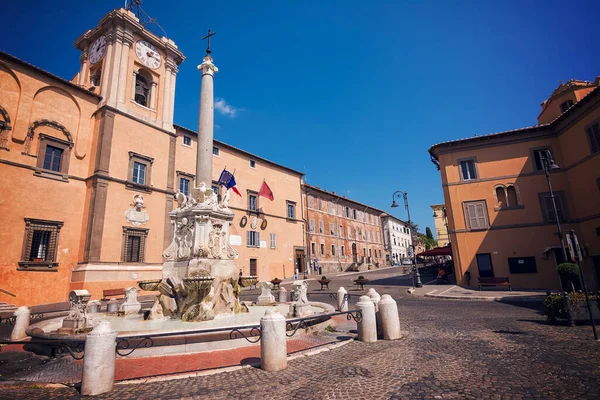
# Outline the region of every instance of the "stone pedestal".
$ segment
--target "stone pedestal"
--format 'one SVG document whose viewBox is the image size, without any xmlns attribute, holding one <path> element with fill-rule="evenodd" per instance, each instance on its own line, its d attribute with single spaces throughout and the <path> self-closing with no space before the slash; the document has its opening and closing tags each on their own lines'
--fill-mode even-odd
<svg viewBox="0 0 600 400">
<path fill-rule="evenodd" d="M 113 331 L 108 321 L 101 321 L 86 337 L 81 388 L 81 395 L 88 396 L 98 395 L 109 392 L 113 389 L 114 381 L 116 351 L 116 342 L 117 332 Z"/>
<path fill-rule="evenodd" d="M 358 340 L 365 342 L 376 342 L 377 340 L 376 319 L 375 308 L 369 296 L 360 296 L 359 302 L 355 305 L 362 312 L 362 317 L 358 323 L 357 321 L 358 335 Z"/>
<path fill-rule="evenodd" d="M 347 293 L 346 289 L 344 287 L 340 287 L 337 292 L 338 299 L 337 297 L 337 299 L 338 311 L 342 312 L 344 311 L 348 311 L 348 301 L 347 296 L 346 298 Z"/>
<path fill-rule="evenodd" d="M 30 322 L 30 312 L 29 308 L 25 306 L 21 306 L 14 312 L 14 316 L 16 316 L 16 321 L 13 329 L 10 336 L 10 341 L 18 341 L 24 339 L 28 337 L 26 331 L 29 326 Z"/>
<path fill-rule="evenodd" d="M 141 305 L 137 298 L 139 291 L 136 287 L 130 287 L 125 290 L 125 298 L 126 298 L 125 302 L 120 305 L 119 310 L 120 311 L 125 313 L 125 315 L 132 315 L 138 314 L 141 309 Z"/>
<path fill-rule="evenodd" d="M 261 319 L 260 323 L 261 329 L 261 368 L 266 371 L 273 372 L 283 370 L 287 368 L 286 324 L 285 319 L 279 312 L 269 309 Z"/>
<path fill-rule="evenodd" d="M 92 314 L 95 313 L 99 313 L 101 308 L 101 302 L 98 300 L 93 300 L 89 302 L 87 306 L 87 312 Z"/>
<path fill-rule="evenodd" d="M 110 299 L 107 304 L 107 312 L 110 313 L 114 313 L 118 312 L 119 308 L 119 305 L 118 300 L 113 298 L 114 299 Z"/>
<path fill-rule="evenodd" d="M 283 287 L 280 287 L 279 291 L 278 292 L 278 301 L 281 303 L 286 303 L 288 300 L 288 294 L 287 290 Z"/>
<path fill-rule="evenodd" d="M 271 292 L 273 284 L 269 282 L 259 282 L 258 286 L 261 288 L 261 293 L 257 300 L 256 304 L 260 306 L 267 306 L 275 304 L 275 298 Z"/>
<path fill-rule="evenodd" d="M 381 322 L 381 332 L 382 330 L 384 340 L 393 340 L 398 339 L 401 337 L 399 316 L 397 304 L 390 295 L 384 294 L 379 302 L 379 314 Z"/>
</svg>

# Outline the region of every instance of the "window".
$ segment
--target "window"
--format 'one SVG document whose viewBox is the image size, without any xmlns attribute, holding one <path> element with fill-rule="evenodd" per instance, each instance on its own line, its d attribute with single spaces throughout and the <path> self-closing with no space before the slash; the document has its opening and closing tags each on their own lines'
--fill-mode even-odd
<svg viewBox="0 0 600 400">
<path fill-rule="evenodd" d="M 248 193 L 248 209 L 251 211 L 257 211 L 258 207 L 258 196 L 254 193 Z"/>
<path fill-rule="evenodd" d="M 354 234 L 356 239 L 359 239 L 359 233 L 358 228 L 355 228 L 354 230 Z"/>
<path fill-rule="evenodd" d="M 331 255 L 334 256 L 335 256 L 335 246 L 333 245 L 331 245 Z"/>
<path fill-rule="evenodd" d="M 383 251 L 379 250 L 379 258 L 383 257 L 382 256 L 382 252 Z"/>
<path fill-rule="evenodd" d="M 319 221 L 319 233 L 322 234 L 324 233 L 324 225 L 323 221 Z"/>
<path fill-rule="evenodd" d="M 372 249 L 370 249 L 368 250 L 369 254 L 369 257 L 372 257 Z"/>
<path fill-rule="evenodd" d="M 310 231 L 311 232 L 315 232 L 315 223 L 313 219 L 311 219 L 309 224 L 310 228 L 309 227 Z"/>
<path fill-rule="evenodd" d="M 25 218 L 25 235 L 21 259 L 18 270 L 29 270 L 54 271 L 58 269 L 58 263 L 56 260 L 58 245 L 58 238 L 60 230 L 63 225 L 63 222 Z"/>
<path fill-rule="evenodd" d="M 487 229 L 489 226 L 487 212 L 487 208 L 485 200 L 480 201 L 464 202 L 463 205 L 467 228 L 472 230 L 483 229 Z"/>
<path fill-rule="evenodd" d="M 349 207 L 345 207 L 345 216 L 348 218 L 350 218 L 350 211 Z"/>
<path fill-rule="evenodd" d="M 308 207 L 310 208 L 314 208 L 314 197 L 312 196 L 308 196 Z"/>
<path fill-rule="evenodd" d="M 572 107 L 574 103 L 573 102 L 572 100 L 567 100 L 560 105 L 561 111 L 562 112 L 564 113 L 566 111 L 571 107 Z"/>
<path fill-rule="evenodd" d="M 311 250 L 312 254 L 316 254 L 316 243 L 312 242 L 314 243 L 311 243 Z"/>
<path fill-rule="evenodd" d="M 335 235 L 335 233 L 334 224 L 332 223 L 329 224 L 330 235 Z"/>
<path fill-rule="evenodd" d="M 370 241 L 371 241 L 371 235 L 370 231 L 367 231 L 367 240 Z"/>
<path fill-rule="evenodd" d="M 347 235 L 350 240 L 352 237 L 352 233 L 351 228 L 349 225 L 347 228 L 348 234 L 349 235 Z"/>
<path fill-rule="evenodd" d="M 275 247 L 276 249 L 276 234 L 274 233 L 270 233 L 270 248 L 274 249 Z"/>
<path fill-rule="evenodd" d="M 295 207 L 296 203 L 291 201 L 287 201 L 287 218 L 290 219 L 295 219 Z"/>
<path fill-rule="evenodd" d="M 510 273 L 536 273 L 537 271 L 535 257 L 531 256 L 529 257 L 522 257 L 518 258 L 516 257 L 512 258 L 508 258 L 508 261 Z"/>
<path fill-rule="evenodd" d="M 356 221 L 357 217 L 357 212 L 355 209 L 351 211 L 353 211 L 353 219 L 355 219 Z"/>
<path fill-rule="evenodd" d="M 589 125 L 585 128 L 588 138 L 590 145 L 591 153 L 595 153 L 600 151 L 600 121 L 596 121 Z"/>
<path fill-rule="evenodd" d="M 148 233 L 148 229 L 137 228 L 123 227 L 123 233 L 122 256 L 121 258 L 122 262 L 131 262 L 133 263 L 144 262 L 146 237 Z"/>
<path fill-rule="evenodd" d="M 256 247 L 256 248 L 260 247 L 260 232 L 254 231 L 247 231 L 247 247 Z"/>
<path fill-rule="evenodd" d="M 149 98 L 151 79 L 147 76 L 145 72 L 140 70 L 135 76 L 135 90 L 134 101 L 139 104 L 148 108 L 149 104 Z"/>
<path fill-rule="evenodd" d="M 475 167 L 475 159 L 468 159 L 470 160 L 466 160 L 460 161 L 460 165 L 461 179 L 464 181 L 477 179 L 477 177 Z"/>
<path fill-rule="evenodd" d="M 183 138 L 183 144 L 186 146 L 190 146 L 190 148 L 192 144 L 192 140 L 190 136 L 186 135 L 184 135 Z M 214 149 L 213 152 L 214 154 Z"/>
<path fill-rule="evenodd" d="M 540 171 L 544 170 L 544 161 L 549 159 L 548 158 L 548 152 L 550 152 L 550 148 L 544 148 L 546 149 L 541 149 L 533 150 L 532 152 L 533 156 L 534 170 L 536 171 Z"/>
<path fill-rule="evenodd" d="M 257 259 L 253 258 L 251 258 L 250 260 L 249 258 L 250 268 L 250 276 L 252 276 L 256 277 L 257 275 Z"/>
<path fill-rule="evenodd" d="M 318 209 L 318 210 L 322 210 L 322 200 L 323 199 L 319 198 L 317 199 Z"/>
<path fill-rule="evenodd" d="M 338 210 L 337 214 L 340 216 L 342 216 L 342 206 L 340 205 L 338 205 Z"/>
<path fill-rule="evenodd" d="M 129 152 L 129 172 L 128 181 L 131 183 L 136 185 L 151 186 L 151 166 L 153 162 L 153 158 L 147 157 L 133 152 Z M 148 190 L 148 188 L 142 188 L 144 189 Z"/>
<path fill-rule="evenodd" d="M 218 147 L 214 146 L 213 147 L 213 148 L 212 152 L 214 156 L 219 156 L 220 154 L 220 149 Z"/>
<path fill-rule="evenodd" d="M 345 256 L 345 248 L 342 244 L 341 249 L 341 251 L 340 252 L 342 256 Z"/>
<path fill-rule="evenodd" d="M 520 205 L 519 197 L 518 195 L 515 187 L 511 185 L 506 188 L 507 199 L 506 199 L 508 207 L 514 207 Z"/>
<path fill-rule="evenodd" d="M 47 170 L 58 172 L 60 171 L 61 161 L 62 156 L 63 152 L 63 149 L 59 148 L 49 145 L 46 146 L 43 168 Z"/>
<path fill-rule="evenodd" d="M 331 201 L 329 202 L 328 203 L 328 211 L 330 214 L 333 213 L 333 205 Z"/>
<path fill-rule="evenodd" d="M 146 170 L 146 165 L 138 162 L 134 162 L 132 180 L 133 182 L 138 184 L 143 185 L 145 184 Z"/>
<path fill-rule="evenodd" d="M 342 239 L 344 237 L 344 233 L 343 226 L 341 225 L 339 225 L 339 235 Z M 599 188 L 600 186 L 600 179 L 599 181 Z"/>
<path fill-rule="evenodd" d="M 549 192 L 544 193 L 540 193 L 539 198 L 544 220 L 546 222 L 556 222 L 556 217 L 552 203 L 552 199 Z M 556 206 L 556 213 L 558 216 L 560 222 L 564 222 L 567 220 L 565 203 L 564 192 L 560 191 L 554 193 L 554 198 Z"/>
<path fill-rule="evenodd" d="M 325 246 L 322 242 L 320 245 L 320 254 L 323 256 L 325 253 Z"/>
<path fill-rule="evenodd" d="M 497 203 L 497 207 L 502 208 L 507 206 L 507 202 L 506 198 L 505 187 L 503 186 L 498 186 L 495 191 L 496 195 Z"/>
<path fill-rule="evenodd" d="M 186 178 L 180 178 L 179 183 L 179 191 L 185 195 L 188 196 L 189 194 L 190 184 L 190 180 Z"/>
<path fill-rule="evenodd" d="M 256 168 L 256 161 L 251 159 L 250 161 L 249 159 L 249 164 L 250 168 Z"/>
</svg>

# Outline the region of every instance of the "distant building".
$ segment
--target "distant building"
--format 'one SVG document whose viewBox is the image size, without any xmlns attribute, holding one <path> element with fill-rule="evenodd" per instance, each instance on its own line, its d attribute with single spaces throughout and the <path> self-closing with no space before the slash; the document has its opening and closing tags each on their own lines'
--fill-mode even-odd
<svg viewBox="0 0 600 400">
<path fill-rule="evenodd" d="M 438 204 L 436 205 L 432 205 L 430 206 L 434 212 L 433 216 L 434 220 L 434 224 L 436 232 L 436 239 L 438 247 L 442 247 L 446 246 L 450 242 L 448 233 L 447 224 L 446 209 L 444 204 Z"/>
<path fill-rule="evenodd" d="M 303 184 L 303 192 L 305 208 L 304 213 L 308 228 L 307 235 L 308 255 L 313 272 L 319 268 L 323 274 L 337 271 L 354 270 L 362 270 L 383 265 L 384 261 L 382 226 L 380 216 L 382 211 L 339 195 L 333 192 L 329 192 L 314 186 Z"/>
<path fill-rule="evenodd" d="M 384 242 L 384 246 L 386 253 L 386 265 L 400 265 L 403 259 L 410 257 L 411 249 L 411 239 L 410 228 L 407 222 L 403 221 L 388 214 L 382 214 L 381 218 L 382 222 Z"/>
<path fill-rule="evenodd" d="M 561 285 L 555 266 L 565 260 L 557 232 L 556 220 L 559 220 L 563 232 L 575 231 L 582 247 L 584 272 L 589 288 L 600 288 L 600 77 L 593 82 L 573 80 L 559 85 L 542 105 L 537 126 L 440 143 L 433 146 L 429 150 L 432 160 L 440 169 L 457 282 L 462 285 L 468 284 L 477 285 L 477 277 L 509 277 L 513 287 L 560 289 Z M 549 165 L 551 159 L 560 168 L 550 173 L 556 208 L 555 212 L 545 172 L 545 165 Z"/>
</svg>

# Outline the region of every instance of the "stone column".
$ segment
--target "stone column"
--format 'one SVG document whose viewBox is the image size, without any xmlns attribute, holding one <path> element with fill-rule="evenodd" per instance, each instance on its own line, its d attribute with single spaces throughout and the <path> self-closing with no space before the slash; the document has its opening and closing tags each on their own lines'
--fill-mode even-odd
<svg viewBox="0 0 600 400">
<path fill-rule="evenodd" d="M 201 83 L 201 94 L 197 152 L 196 167 L 196 187 L 200 187 L 202 183 L 206 184 L 207 188 L 211 188 L 212 178 L 212 165 L 213 157 L 212 153 L 214 128 L 214 91 L 213 84 L 214 74 L 219 70 L 213 63 L 213 59 L 208 53 L 203 59 L 203 63 L 197 67 L 202 74 Z"/>
<path fill-rule="evenodd" d="M 356 305 L 360 311 L 361 309 L 362 317 L 357 324 L 358 332 L 358 340 L 365 342 L 376 342 L 377 340 L 376 320 L 375 307 L 369 296 L 364 295 L 360 297 L 359 301 Z"/>
<path fill-rule="evenodd" d="M 21 306 L 14 312 L 14 316 L 16 316 L 16 321 L 13 329 L 10 336 L 10 341 L 18 341 L 27 338 L 26 330 L 29 326 L 30 322 L 30 312 L 29 308 L 25 306 Z"/>
<path fill-rule="evenodd" d="M 286 331 L 286 325 L 285 318 L 277 311 L 268 308 L 260 322 L 261 330 L 261 368 L 266 371 L 273 372 L 283 370 L 287 368 L 287 354 Z"/>
<path fill-rule="evenodd" d="M 131 90 L 131 94 L 130 98 L 131 100 L 135 100 L 135 99 L 136 79 L 138 71 L 134 70 L 133 72 L 132 79 Z"/>
<path fill-rule="evenodd" d="M 108 104 L 116 107 L 118 96 L 118 87 L 121 64 L 125 62 L 122 58 L 122 37 L 118 37 L 113 41 L 112 51 L 113 63 L 111 67 L 110 74 L 110 87 L 108 93 Z"/>
<path fill-rule="evenodd" d="M 130 48 L 133 42 L 133 36 L 127 32 L 123 32 L 123 36 L 121 50 L 121 56 L 120 54 L 121 61 L 119 69 L 118 84 L 118 95 L 117 102 L 124 105 L 126 100 L 126 79 L 127 72 L 129 65 L 129 58 Z"/>
<path fill-rule="evenodd" d="M 101 84 L 101 89 L 100 94 L 102 97 L 103 102 L 106 102 L 107 100 L 108 87 L 110 83 L 110 78 L 112 67 L 113 48 L 114 38 L 112 35 L 107 35 L 107 44 L 105 52 L 105 59 L 102 71 Z"/>
<path fill-rule="evenodd" d="M 101 321 L 86 337 L 82 379 L 81 388 L 81 394 L 87 396 L 98 395 L 109 392 L 113 389 L 115 368 L 116 350 L 116 342 L 117 332 L 113 331 L 109 321 Z"/>
<path fill-rule="evenodd" d="M 347 296 L 346 298 L 347 293 L 346 289 L 344 287 L 340 287 L 337 292 L 338 299 L 337 297 L 337 299 L 338 311 L 342 312 L 344 311 L 348 311 L 348 301 Z"/>
<path fill-rule="evenodd" d="M 163 122 L 163 128 L 166 128 L 168 119 L 169 109 L 169 96 L 171 89 L 171 66 L 167 61 L 166 66 L 165 73 L 163 77 L 164 84 L 163 87 L 163 92 L 162 113 L 161 118 Z"/>
<path fill-rule="evenodd" d="M 78 85 L 83 86 L 87 86 L 86 83 L 86 77 L 88 70 L 89 57 L 87 51 L 83 51 L 80 57 L 80 72 L 78 78 Z"/>
<path fill-rule="evenodd" d="M 171 124 L 173 123 L 174 115 L 174 103 L 175 93 L 176 81 L 176 77 L 178 70 L 175 64 L 173 66 L 171 74 L 171 86 L 169 96 L 169 116 L 167 120 L 167 122 Z"/>
<path fill-rule="evenodd" d="M 157 82 L 154 81 L 154 79 L 151 83 L 150 98 L 150 107 L 152 110 L 156 110 L 157 106 L 156 107 L 157 99 L 156 100 L 157 93 L 157 89 L 156 91 L 157 86 Z"/>
<path fill-rule="evenodd" d="M 401 338 L 400 328 L 400 324 L 397 304 L 390 295 L 384 294 L 379 302 L 379 315 L 381 323 L 381 332 L 382 330 L 384 340 L 393 340 Z"/>
</svg>

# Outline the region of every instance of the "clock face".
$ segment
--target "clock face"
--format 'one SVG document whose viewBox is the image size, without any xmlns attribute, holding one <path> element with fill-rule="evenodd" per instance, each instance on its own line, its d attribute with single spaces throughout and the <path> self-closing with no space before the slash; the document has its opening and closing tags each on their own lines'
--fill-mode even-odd
<svg viewBox="0 0 600 400">
<path fill-rule="evenodd" d="M 135 48 L 136 54 L 139 60 L 147 67 L 153 69 L 160 67 L 161 63 L 161 57 L 159 53 L 155 47 L 150 43 L 146 41 L 141 40 L 136 42 Z"/>
<path fill-rule="evenodd" d="M 101 36 L 95 40 L 90 49 L 89 61 L 94 64 L 101 60 L 105 53 L 106 47 L 106 36 Z"/>
</svg>

